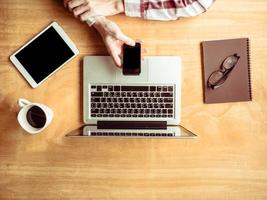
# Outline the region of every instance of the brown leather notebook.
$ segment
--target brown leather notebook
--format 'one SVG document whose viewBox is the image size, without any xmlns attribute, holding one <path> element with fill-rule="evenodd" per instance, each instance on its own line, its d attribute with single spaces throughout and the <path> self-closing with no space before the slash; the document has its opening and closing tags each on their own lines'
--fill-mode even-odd
<svg viewBox="0 0 267 200">
<path fill-rule="evenodd" d="M 250 69 L 249 38 L 241 38 L 239 39 L 220 40 L 210 41 L 205 41 L 201 43 L 202 51 L 203 78 L 204 96 L 204 103 L 222 103 L 227 102 L 248 101 L 252 100 L 251 88 Z"/>
</svg>

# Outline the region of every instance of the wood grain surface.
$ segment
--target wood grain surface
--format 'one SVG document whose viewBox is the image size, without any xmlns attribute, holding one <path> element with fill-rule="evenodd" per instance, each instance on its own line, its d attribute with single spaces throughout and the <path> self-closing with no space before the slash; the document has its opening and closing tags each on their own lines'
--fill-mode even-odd
<svg viewBox="0 0 267 200">
<path fill-rule="evenodd" d="M 218 200 L 233 199 L 244 200 L 267 199 L 267 55 L 267 0 L 217 0 L 209 11 L 198 17 L 169 22 L 146 21 L 138 18 L 131 18 L 119 15 L 110 18 L 120 25 L 123 31 L 133 38 L 144 39 L 144 47 L 148 49 L 148 55 L 180 55 L 183 61 L 182 100 L 182 125 L 198 134 L 199 138 L 192 140 L 114 139 L 72 139 L 63 137 L 66 133 L 82 125 L 82 58 L 86 55 L 108 55 L 105 47 L 96 31 L 76 19 L 64 9 L 60 0 L 9 0 L 0 2 L 0 199 L 179 199 Z M 251 44 L 251 65 L 253 102 L 228 103 L 208 105 L 203 104 L 200 46 L 200 42 L 204 40 L 250 37 Z M 58 21 L 82 53 L 36 89 L 32 89 L 8 59 L 10 55 L 29 40 L 52 21 Z M 16 120 L 18 111 L 17 100 L 22 97 L 31 101 L 44 103 L 54 110 L 55 115 L 51 125 L 43 133 L 33 136 L 25 133 L 19 126 Z"/>
</svg>

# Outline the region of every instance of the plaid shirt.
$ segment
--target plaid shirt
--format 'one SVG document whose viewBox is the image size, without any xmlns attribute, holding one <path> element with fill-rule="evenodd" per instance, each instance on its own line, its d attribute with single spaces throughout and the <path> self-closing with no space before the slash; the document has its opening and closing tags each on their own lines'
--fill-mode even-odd
<svg viewBox="0 0 267 200">
<path fill-rule="evenodd" d="M 124 0 L 125 12 L 127 16 L 134 17 L 141 17 L 145 19 L 154 20 L 160 20 L 164 21 L 171 20 L 175 20 L 184 17 L 189 17 L 198 15 L 204 12 L 212 5 L 215 0 Z"/>
</svg>

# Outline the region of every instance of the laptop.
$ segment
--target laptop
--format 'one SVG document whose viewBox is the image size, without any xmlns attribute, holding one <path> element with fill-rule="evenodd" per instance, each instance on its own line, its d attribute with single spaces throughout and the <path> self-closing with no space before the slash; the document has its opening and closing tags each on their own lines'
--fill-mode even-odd
<svg viewBox="0 0 267 200">
<path fill-rule="evenodd" d="M 83 62 L 83 118 L 85 125 L 81 128 L 66 135 L 72 137 L 82 136 L 98 138 L 108 137 L 115 138 L 196 138 L 195 134 L 180 125 L 181 117 L 181 61 L 180 57 L 174 56 L 149 56 L 145 57 L 141 64 L 141 73 L 137 76 L 126 76 L 122 74 L 122 70 L 115 66 L 110 56 L 85 56 Z"/>
</svg>

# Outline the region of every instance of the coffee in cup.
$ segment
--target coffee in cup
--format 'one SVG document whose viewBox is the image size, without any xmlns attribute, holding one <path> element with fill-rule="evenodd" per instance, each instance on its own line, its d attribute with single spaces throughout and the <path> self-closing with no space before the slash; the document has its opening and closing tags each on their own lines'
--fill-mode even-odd
<svg viewBox="0 0 267 200">
<path fill-rule="evenodd" d="M 38 133 L 45 129 L 51 122 L 53 117 L 53 112 L 51 109 L 44 105 L 39 103 L 32 103 L 25 99 L 20 99 L 19 98 L 18 103 L 21 108 L 21 109 L 17 117 L 19 123 L 23 129 L 32 134 Z"/>
</svg>

